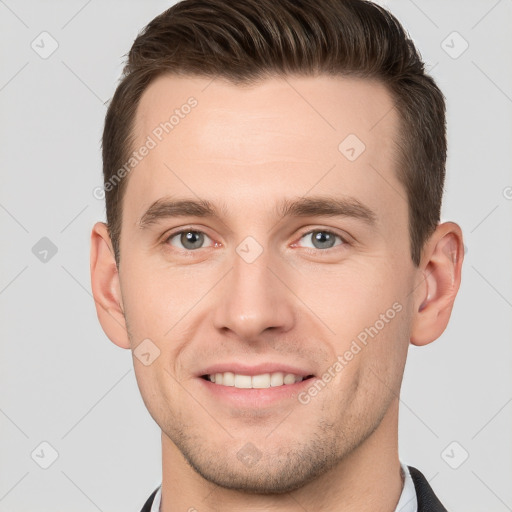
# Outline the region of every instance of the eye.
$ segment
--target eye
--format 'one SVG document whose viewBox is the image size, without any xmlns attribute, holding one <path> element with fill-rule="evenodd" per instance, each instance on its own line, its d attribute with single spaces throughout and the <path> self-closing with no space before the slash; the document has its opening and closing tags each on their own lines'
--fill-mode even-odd
<svg viewBox="0 0 512 512">
<path fill-rule="evenodd" d="M 311 239 L 312 246 L 308 247 L 315 249 L 330 249 L 334 247 L 335 241 L 337 237 L 342 243 L 337 245 L 344 245 L 346 242 L 341 236 L 331 231 L 323 229 L 315 229 L 317 230 L 312 230 L 302 235 L 300 239 L 307 238 Z"/>
<path fill-rule="evenodd" d="M 204 243 L 205 239 L 211 240 L 206 234 L 201 231 L 189 229 L 185 229 L 174 233 L 169 236 L 164 242 L 169 244 L 180 249 L 189 250 L 193 251 L 202 248 Z"/>
<path fill-rule="evenodd" d="M 212 241 L 205 233 L 199 230 L 189 229 L 184 229 L 169 235 L 164 241 L 164 243 L 186 251 L 194 251 L 203 248 L 206 239 Z M 309 238 L 311 241 L 309 246 L 305 245 L 306 248 L 321 250 L 333 249 L 336 245 L 336 239 L 339 239 L 341 243 L 337 244 L 339 246 L 348 243 L 341 236 L 329 230 L 321 229 L 316 229 L 303 234 L 300 239 L 305 239 Z"/>
</svg>

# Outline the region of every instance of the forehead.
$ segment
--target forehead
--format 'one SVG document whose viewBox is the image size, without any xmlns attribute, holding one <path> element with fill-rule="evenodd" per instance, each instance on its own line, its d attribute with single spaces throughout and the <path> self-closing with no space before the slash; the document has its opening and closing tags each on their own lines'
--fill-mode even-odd
<svg viewBox="0 0 512 512">
<path fill-rule="evenodd" d="M 161 197 L 175 195 L 204 198 L 214 201 L 229 197 L 232 206 L 243 211 L 249 205 L 269 205 L 285 196 L 303 196 L 313 189 L 319 193 L 337 191 L 374 202 L 377 210 L 402 187 L 396 177 L 396 140 L 398 132 L 398 119 L 391 96 L 382 83 L 363 79 L 322 75 L 315 77 L 276 77 L 248 86 L 235 85 L 219 78 L 183 77 L 165 75 L 155 80 L 143 94 L 136 113 L 134 128 L 135 142 L 133 149 L 140 154 L 130 174 L 125 199 L 129 204 L 126 214 L 132 224 L 136 214 Z M 385 191 L 382 186 L 387 180 L 391 185 Z"/>
</svg>

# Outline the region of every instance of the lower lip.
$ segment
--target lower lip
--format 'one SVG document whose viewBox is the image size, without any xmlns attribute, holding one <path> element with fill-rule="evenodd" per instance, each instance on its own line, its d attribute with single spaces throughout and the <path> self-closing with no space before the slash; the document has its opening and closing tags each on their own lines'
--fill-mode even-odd
<svg viewBox="0 0 512 512">
<path fill-rule="evenodd" d="M 213 383 L 203 378 L 199 378 L 207 392 L 211 393 L 216 398 L 240 407 L 258 408 L 273 405 L 278 402 L 295 399 L 299 402 L 297 395 L 311 385 L 315 379 L 315 377 L 291 384 L 267 388 L 237 388 L 233 386 L 226 386 Z"/>
</svg>

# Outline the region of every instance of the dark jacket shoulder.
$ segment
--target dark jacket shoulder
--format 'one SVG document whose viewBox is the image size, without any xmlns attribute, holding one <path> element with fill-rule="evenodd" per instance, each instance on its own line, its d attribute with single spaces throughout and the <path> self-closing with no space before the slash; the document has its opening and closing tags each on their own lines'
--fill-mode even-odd
<svg viewBox="0 0 512 512">
<path fill-rule="evenodd" d="M 160 487 L 157 487 L 150 496 L 146 502 L 141 510 L 141 512 L 149 512 L 151 511 L 151 507 L 153 503 L 154 499 L 159 488 Z"/>
<path fill-rule="evenodd" d="M 418 512 L 447 512 L 447 510 L 438 499 L 430 485 L 422 473 L 417 469 L 411 466 L 408 466 L 413 482 L 415 487 L 418 505 Z"/>
</svg>

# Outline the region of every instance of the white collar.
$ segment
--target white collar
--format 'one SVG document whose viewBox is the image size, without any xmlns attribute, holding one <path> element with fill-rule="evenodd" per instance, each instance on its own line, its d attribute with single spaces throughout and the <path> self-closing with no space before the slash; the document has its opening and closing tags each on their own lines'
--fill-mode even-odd
<svg viewBox="0 0 512 512">
<path fill-rule="evenodd" d="M 414 483 L 410 474 L 408 466 L 402 463 L 401 466 L 404 476 L 404 483 L 398 504 L 394 512 L 417 512 L 417 498 Z M 160 486 L 155 496 L 150 512 L 160 512 L 161 496 L 161 486 Z"/>
<path fill-rule="evenodd" d="M 161 496 L 161 484 L 154 498 L 150 512 L 160 512 Z"/>
<path fill-rule="evenodd" d="M 399 501 L 395 510 L 395 512 L 417 512 L 418 508 L 417 498 L 414 483 L 410 474 L 409 467 L 401 462 L 401 466 L 404 476 L 404 483 L 401 495 Z"/>
</svg>

